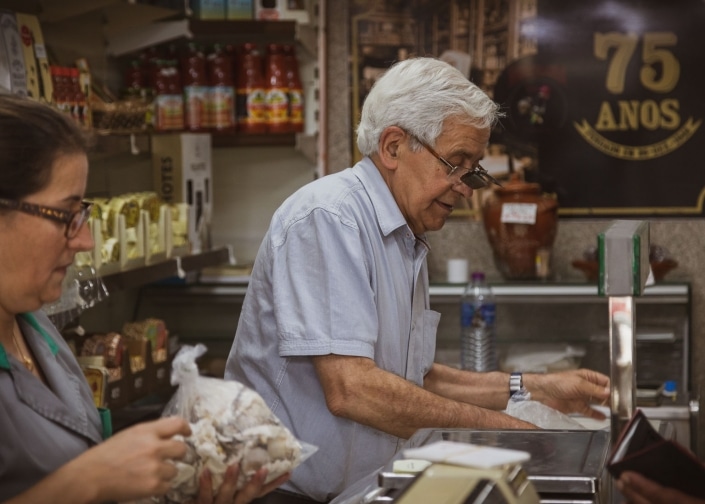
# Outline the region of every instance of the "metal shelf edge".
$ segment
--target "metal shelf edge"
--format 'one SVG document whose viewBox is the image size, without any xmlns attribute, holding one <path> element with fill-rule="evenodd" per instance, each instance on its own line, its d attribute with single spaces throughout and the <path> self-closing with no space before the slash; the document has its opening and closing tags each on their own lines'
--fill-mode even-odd
<svg viewBox="0 0 705 504">
<path fill-rule="evenodd" d="M 512 284 L 508 285 L 499 285 L 493 284 L 491 287 L 496 297 L 531 296 L 561 296 L 572 297 L 579 296 L 598 297 L 598 290 L 596 285 L 563 285 L 551 284 L 529 285 Z M 646 287 L 643 297 L 658 296 L 689 296 L 690 284 L 683 283 L 681 284 L 658 284 Z M 429 290 L 431 298 L 438 297 L 460 297 L 463 293 L 466 285 L 456 284 L 436 284 L 430 286 Z"/>
<path fill-rule="evenodd" d="M 143 266 L 106 275 L 102 279 L 109 291 L 132 288 L 137 287 L 168 278 L 180 275 L 184 272 L 195 271 L 208 266 L 213 266 L 229 262 L 231 257 L 231 252 L 228 246 L 208 251 L 185 256 L 170 258 L 151 265 Z"/>
</svg>

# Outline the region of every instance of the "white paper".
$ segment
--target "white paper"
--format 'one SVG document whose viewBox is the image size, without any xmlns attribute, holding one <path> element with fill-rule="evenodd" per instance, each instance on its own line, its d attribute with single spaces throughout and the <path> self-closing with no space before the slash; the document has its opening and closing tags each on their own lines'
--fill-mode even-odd
<svg viewBox="0 0 705 504">
<path fill-rule="evenodd" d="M 529 224 L 536 224 L 537 204 L 533 203 L 504 203 L 502 206 L 502 211 L 500 219 L 502 223 Z"/>
<path fill-rule="evenodd" d="M 489 468 L 501 466 L 507 464 L 515 464 L 528 461 L 531 455 L 527 452 L 503 448 L 484 446 L 448 441 L 440 441 L 422 447 L 405 450 L 403 454 L 407 458 L 426 460 L 433 462 L 441 462 L 456 465 L 480 468 Z"/>
</svg>

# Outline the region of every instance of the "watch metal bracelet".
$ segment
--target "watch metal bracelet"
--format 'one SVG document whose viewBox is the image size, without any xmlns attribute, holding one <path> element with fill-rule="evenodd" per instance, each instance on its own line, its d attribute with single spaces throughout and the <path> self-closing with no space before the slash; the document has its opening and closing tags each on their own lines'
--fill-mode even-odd
<svg viewBox="0 0 705 504">
<path fill-rule="evenodd" d="M 512 372 L 510 375 L 509 387 L 509 391 L 510 397 L 512 396 L 523 388 L 523 376 L 521 372 Z"/>
</svg>

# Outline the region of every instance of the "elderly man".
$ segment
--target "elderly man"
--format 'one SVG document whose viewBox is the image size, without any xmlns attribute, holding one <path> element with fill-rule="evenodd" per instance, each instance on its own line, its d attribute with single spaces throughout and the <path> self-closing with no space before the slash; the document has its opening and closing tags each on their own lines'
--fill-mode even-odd
<svg viewBox="0 0 705 504">
<path fill-rule="evenodd" d="M 384 464 L 418 428 L 430 427 L 536 428 L 532 425 L 503 414 L 512 389 L 520 388 L 522 378 L 499 372 L 477 373 L 462 371 L 434 363 L 436 332 L 440 314 L 429 309 L 426 232 L 440 229 L 460 200 L 493 179 L 479 166 L 498 115 L 498 106 L 452 66 L 432 58 L 415 58 L 395 64 L 377 82 L 366 99 L 358 129 L 358 147 L 365 158 L 351 168 L 315 181 L 298 190 L 276 211 L 257 256 L 226 371 L 226 378 L 236 379 L 259 391 L 277 416 L 302 440 L 319 446 L 319 451 L 294 471 L 291 481 L 261 502 L 327 502 L 352 483 Z M 589 407 L 590 398 L 602 401 L 609 396 L 609 378 L 586 369 L 549 375 L 523 374 L 523 384 L 535 399 L 564 411 L 600 416 Z"/>
</svg>

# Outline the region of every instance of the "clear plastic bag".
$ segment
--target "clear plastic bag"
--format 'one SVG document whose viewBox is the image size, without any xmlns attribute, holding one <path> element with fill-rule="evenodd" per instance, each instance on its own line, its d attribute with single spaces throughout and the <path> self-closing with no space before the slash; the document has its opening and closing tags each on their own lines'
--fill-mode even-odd
<svg viewBox="0 0 705 504">
<path fill-rule="evenodd" d="M 171 383 L 180 387 L 164 409 L 163 416 L 177 415 L 188 420 L 193 433 L 185 441 L 189 447 L 185 459 L 175 462 L 179 473 L 172 482 L 172 490 L 167 494 L 165 502 L 185 502 L 197 496 L 199 476 L 206 467 L 211 472 L 214 494 L 218 491 L 227 467 L 235 462 L 240 464 L 238 489 L 242 488 L 260 467 L 266 467 L 268 471 L 267 482 L 291 471 L 316 451 L 317 447 L 297 440 L 270 410 L 259 394 L 238 382 L 200 376 L 196 360 L 207 351 L 205 345 L 199 344 L 195 346 L 183 346 L 173 360 Z"/>
<path fill-rule="evenodd" d="M 516 418 L 529 422 L 543 429 L 572 430 L 584 430 L 585 428 L 581 423 L 567 415 L 555 409 L 536 401 L 531 400 L 531 394 L 524 388 L 511 396 L 506 409 L 505 413 Z"/>
<path fill-rule="evenodd" d="M 43 306 L 43 309 L 57 328 L 61 330 L 80 315 L 84 311 L 109 296 L 107 289 L 93 266 L 87 265 L 81 266 L 73 265 L 68 268 L 67 273 L 62 283 L 62 296 L 57 300 Z"/>
</svg>

